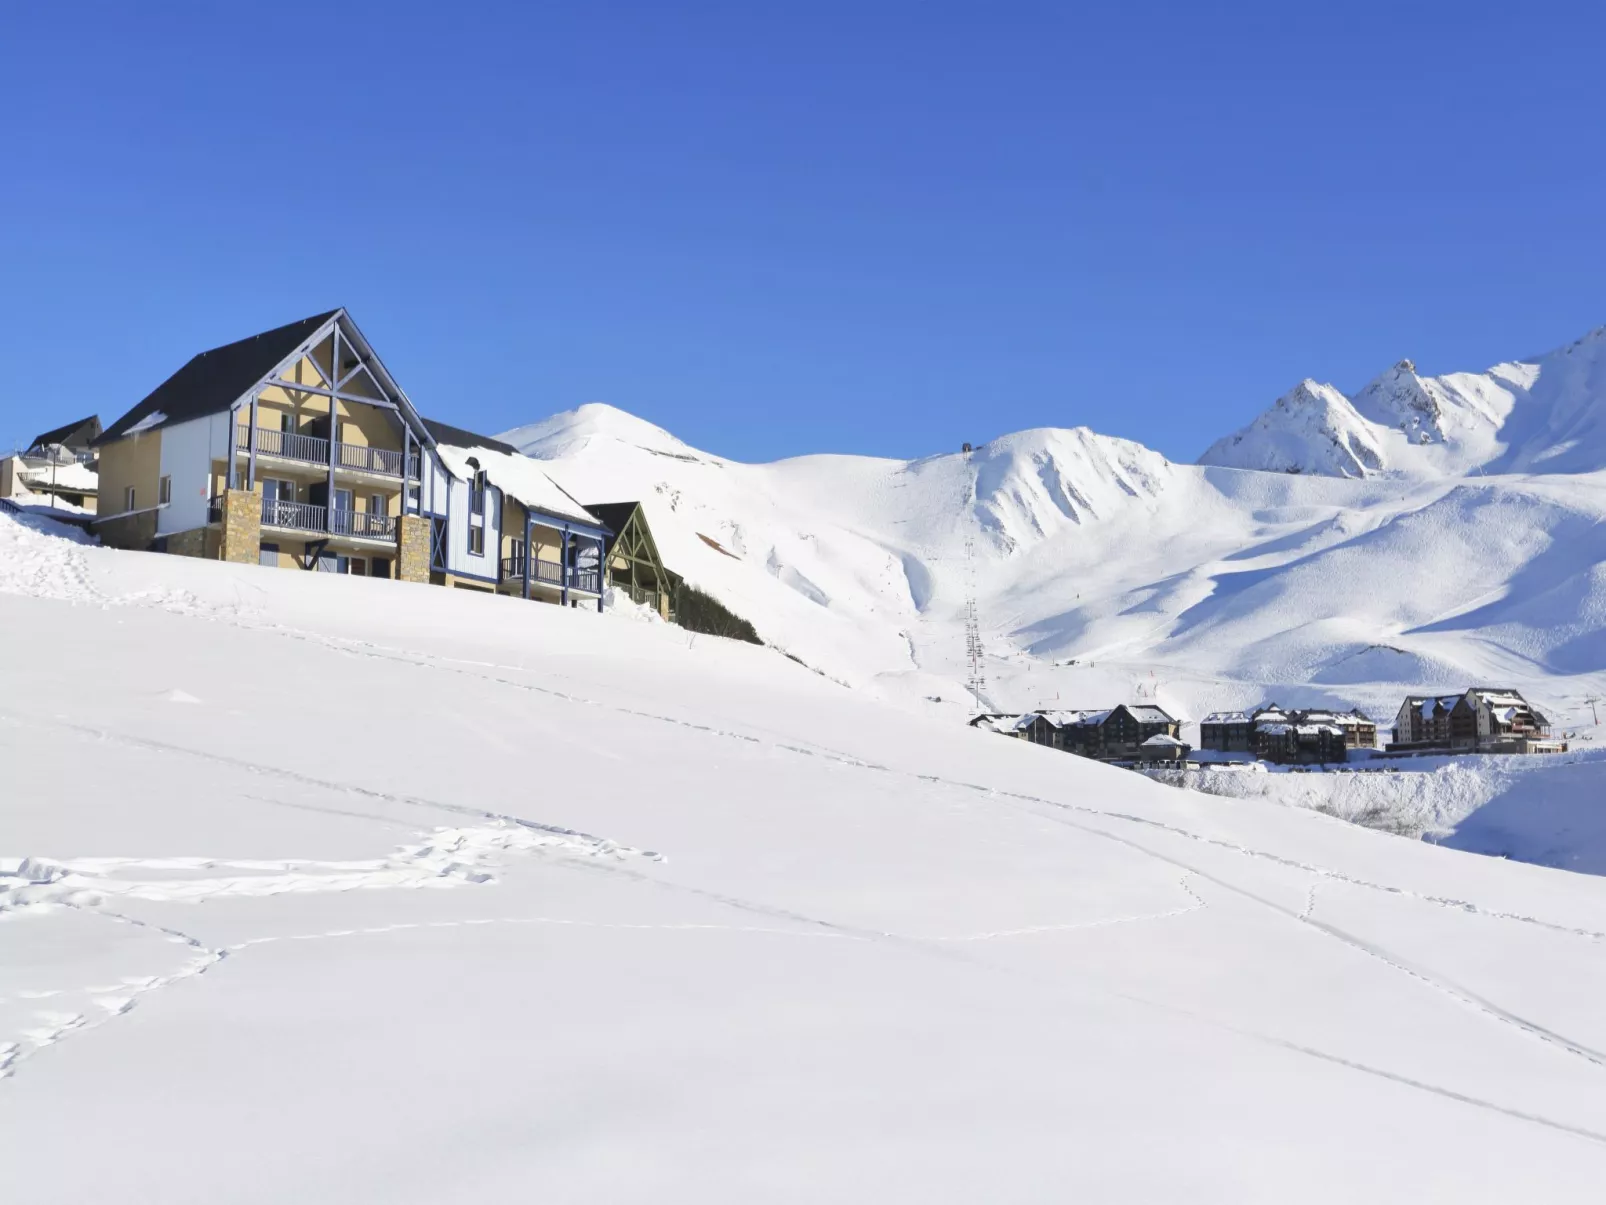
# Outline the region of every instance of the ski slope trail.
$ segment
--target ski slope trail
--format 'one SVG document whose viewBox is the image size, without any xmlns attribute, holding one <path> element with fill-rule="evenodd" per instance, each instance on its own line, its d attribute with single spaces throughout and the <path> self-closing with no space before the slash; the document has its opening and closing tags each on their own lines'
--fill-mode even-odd
<svg viewBox="0 0 1606 1205">
<path fill-rule="evenodd" d="M 607 615 L 390 583 L 104 551 L 1 520 L 0 622 L 7 687 L 0 716 L 0 1166 L 67 1199 L 116 1191 L 128 1200 L 409 1202 L 520 1195 L 571 1201 L 1592 1200 L 1606 1165 L 1606 1026 L 1595 1003 L 1606 988 L 1606 880 L 1489 859 L 1370 832 L 1312 812 L 1196 794 L 892 706 L 766 650 Z"/>
</svg>

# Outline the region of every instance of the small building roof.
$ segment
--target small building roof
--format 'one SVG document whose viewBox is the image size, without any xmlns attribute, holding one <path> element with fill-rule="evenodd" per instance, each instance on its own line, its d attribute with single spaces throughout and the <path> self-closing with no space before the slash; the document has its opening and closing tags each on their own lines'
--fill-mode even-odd
<svg viewBox="0 0 1606 1205">
<path fill-rule="evenodd" d="M 1201 720 L 1201 724 L 1247 724 L 1251 722 L 1251 716 L 1245 711 L 1223 711 L 1210 713 Z"/>
<path fill-rule="evenodd" d="M 1176 723 L 1175 719 L 1160 707 L 1152 705 L 1127 705 L 1127 711 L 1142 723 Z"/>
<path fill-rule="evenodd" d="M 1152 736 L 1142 742 L 1142 747 L 1187 747 L 1184 742 L 1167 734 L 1161 733 Z"/>
<path fill-rule="evenodd" d="M 30 448 L 42 448 L 54 445 L 59 445 L 71 448 L 87 448 L 91 442 L 101 434 L 102 428 L 98 415 L 91 415 L 85 418 L 80 419 L 36 436 L 30 444 Z"/>
<path fill-rule="evenodd" d="M 477 470 L 485 473 L 488 481 L 530 509 L 556 519 L 573 521 L 605 531 L 608 526 L 560 486 L 541 468 L 539 462 L 525 456 L 509 444 L 431 420 L 424 420 L 425 427 L 436 441 L 436 450 L 446 468 L 462 480 L 471 480 Z"/>
<path fill-rule="evenodd" d="M 969 725 L 979 730 L 1002 734 L 1011 734 L 1017 730 L 1018 718 L 1012 715 L 1000 715 L 982 714 L 969 721 Z"/>
<path fill-rule="evenodd" d="M 20 467 L 18 475 L 25 484 L 36 489 L 46 491 L 54 489 L 70 492 L 96 493 L 98 489 L 98 474 L 94 469 L 75 462 L 63 464 L 49 464 Z"/>
<path fill-rule="evenodd" d="M 421 420 L 426 429 L 437 442 L 464 448 L 485 448 L 509 455 L 521 455 L 518 449 L 511 444 L 436 420 L 421 416 Z"/>
</svg>

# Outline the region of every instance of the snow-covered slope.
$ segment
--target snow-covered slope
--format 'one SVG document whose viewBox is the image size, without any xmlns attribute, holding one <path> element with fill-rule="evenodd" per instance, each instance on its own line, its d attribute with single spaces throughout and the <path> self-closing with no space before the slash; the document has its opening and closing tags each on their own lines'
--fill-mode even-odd
<svg viewBox="0 0 1606 1205">
<path fill-rule="evenodd" d="M 1203 464 L 1261 470 L 1346 476 L 1387 473 L 1421 477 L 1489 473 L 1580 473 L 1606 468 L 1606 330 L 1605 326 L 1568 345 L 1533 360 L 1500 364 L 1482 373 L 1454 373 L 1436 377 L 1419 376 L 1412 361 L 1403 360 L 1348 399 L 1331 386 L 1307 380 L 1240 431 L 1215 442 L 1199 460 Z"/>
<path fill-rule="evenodd" d="M 1587 697 L 1606 691 L 1606 472 L 1431 475 L 1276 473 L 1172 464 L 1144 447 L 1079 429 L 1024 431 L 963 452 L 911 461 L 816 455 L 766 465 L 740 464 L 695 450 L 656 427 L 606 406 L 590 406 L 508 433 L 584 503 L 641 499 L 668 564 L 754 622 L 762 637 L 834 679 L 922 708 L 964 713 L 964 600 L 976 597 L 987 655 L 987 705 L 1003 710 L 1155 699 L 1187 720 L 1273 695 L 1286 703 L 1362 705 L 1387 723 L 1405 693 L 1496 682 L 1527 692 L 1566 730 L 1587 719 Z M 1331 421 L 1364 435 L 1371 420 L 1332 390 L 1303 390 Z M 1362 398 L 1368 413 L 1412 405 L 1401 386 Z M 1358 468 L 1384 448 L 1358 440 L 1347 453 Z M 1454 429 L 1442 411 L 1434 431 Z"/>
<path fill-rule="evenodd" d="M 1595 1201 L 1606 1166 L 1606 882 L 1395 839 L 1305 811 L 1176 791 L 1127 773 L 895 709 L 809 673 L 774 652 L 628 619 L 449 590 L 89 548 L 0 517 L 0 1169 L 26 1200 L 357 1204 L 505 1200 L 641 1202 Z M 1160 513 L 1184 489 L 1162 465 L 1094 443 L 1033 437 L 1096 510 L 1100 471 L 1140 514 Z M 855 497 L 963 484 L 952 466 L 867 468 L 828 529 L 848 526 Z M 1063 534 L 1120 520 L 1037 511 L 1025 478 L 1003 490 Z M 821 554 L 820 577 L 869 564 Z M 805 462 L 755 480 L 815 475 Z"/>
</svg>

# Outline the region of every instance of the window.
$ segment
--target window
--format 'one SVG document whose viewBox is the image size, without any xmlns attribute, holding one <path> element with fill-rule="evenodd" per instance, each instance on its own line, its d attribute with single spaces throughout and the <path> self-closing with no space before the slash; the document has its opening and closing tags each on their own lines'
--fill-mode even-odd
<svg viewBox="0 0 1606 1205">
<path fill-rule="evenodd" d="M 470 484 L 470 515 L 484 516 L 487 500 L 486 477 L 484 471 L 479 471 L 474 474 Z"/>
<path fill-rule="evenodd" d="M 370 577 L 389 579 L 391 575 L 391 565 L 389 559 L 379 558 L 373 558 L 370 562 Z"/>
<path fill-rule="evenodd" d="M 279 415 L 279 429 L 282 434 L 293 434 L 296 430 L 295 420 L 293 415 L 282 411 Z"/>
<path fill-rule="evenodd" d="M 170 474 L 160 477 L 159 484 L 159 496 L 158 500 L 160 505 L 167 505 L 171 503 L 172 489 L 172 483 Z"/>
<path fill-rule="evenodd" d="M 295 501 L 295 483 L 291 481 L 268 478 L 263 478 L 263 497 L 265 502 L 278 502 L 289 503 Z"/>
<path fill-rule="evenodd" d="M 125 489 L 124 506 L 125 511 L 132 511 L 136 509 L 136 492 L 135 487 L 130 486 Z"/>
<path fill-rule="evenodd" d="M 349 562 L 349 574 L 359 576 L 367 576 L 367 561 L 363 558 L 351 558 Z"/>
<path fill-rule="evenodd" d="M 388 515 L 388 500 L 384 494 L 373 494 L 368 497 L 367 506 L 369 514 L 378 515 Z"/>
<path fill-rule="evenodd" d="M 468 536 L 468 550 L 471 555 L 484 556 L 484 528 L 480 526 L 470 526 Z"/>
<path fill-rule="evenodd" d="M 275 543 L 260 543 L 259 548 L 259 564 L 264 566 L 277 567 L 279 560 L 279 545 Z"/>
<path fill-rule="evenodd" d="M 348 489 L 336 489 L 333 494 L 333 510 L 351 512 L 354 508 L 354 496 L 352 491 Z"/>
</svg>

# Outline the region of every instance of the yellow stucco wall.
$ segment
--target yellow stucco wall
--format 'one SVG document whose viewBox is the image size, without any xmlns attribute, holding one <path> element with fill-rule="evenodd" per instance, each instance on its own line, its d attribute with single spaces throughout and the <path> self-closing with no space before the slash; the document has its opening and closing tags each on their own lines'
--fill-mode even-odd
<svg viewBox="0 0 1606 1205">
<path fill-rule="evenodd" d="M 157 506 L 160 469 L 161 429 L 128 436 L 107 445 L 101 450 L 99 466 L 99 512 L 108 515 L 117 515 L 126 510 L 126 489 L 131 486 L 136 490 L 135 510 Z"/>
</svg>

